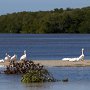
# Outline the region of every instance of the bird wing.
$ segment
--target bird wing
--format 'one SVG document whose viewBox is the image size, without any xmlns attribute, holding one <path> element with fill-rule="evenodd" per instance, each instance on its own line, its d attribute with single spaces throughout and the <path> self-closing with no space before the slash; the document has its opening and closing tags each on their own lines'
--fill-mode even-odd
<svg viewBox="0 0 90 90">
<path fill-rule="evenodd" d="M 26 58 L 26 54 L 24 55 L 22 55 L 20 59 L 21 60 L 25 60 Z"/>
</svg>

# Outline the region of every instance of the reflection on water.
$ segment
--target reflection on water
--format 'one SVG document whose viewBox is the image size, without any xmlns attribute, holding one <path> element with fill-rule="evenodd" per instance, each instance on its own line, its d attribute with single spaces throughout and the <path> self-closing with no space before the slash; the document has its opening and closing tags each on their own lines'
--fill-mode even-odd
<svg viewBox="0 0 90 90">
<path fill-rule="evenodd" d="M 90 90 L 90 83 L 88 82 L 81 82 L 77 81 L 75 82 L 66 82 L 68 83 L 63 82 L 59 82 L 49 83 L 35 84 L 24 85 L 25 90 Z"/>
<path fill-rule="evenodd" d="M 65 78 L 69 78 L 69 82 L 59 82 L 61 81 L 57 82 L 53 82 L 37 83 L 33 83 L 27 84 L 21 83 L 21 75 L 10 75 L 0 74 L 0 90 L 90 90 L 90 67 L 45 67 L 49 69 L 48 70 L 52 73 L 54 77 L 60 80 L 64 79 Z M 2 69 L 4 69 L 3 67 Z"/>
<path fill-rule="evenodd" d="M 53 87 L 55 83 L 48 82 L 46 83 L 37 83 L 27 84 L 23 85 L 27 88 L 27 90 L 31 89 L 29 90 L 50 90 L 48 89 L 52 88 L 52 85 Z"/>
</svg>

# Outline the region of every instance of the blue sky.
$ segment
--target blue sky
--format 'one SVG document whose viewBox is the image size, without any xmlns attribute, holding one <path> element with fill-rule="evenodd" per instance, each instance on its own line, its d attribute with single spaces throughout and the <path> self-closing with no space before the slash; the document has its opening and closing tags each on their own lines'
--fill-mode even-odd
<svg viewBox="0 0 90 90">
<path fill-rule="evenodd" d="M 0 14 L 4 14 L 16 12 L 27 11 L 32 11 L 47 10 L 53 10 L 55 8 L 68 8 L 66 7 L 75 8 L 79 8 L 83 7 L 90 6 L 90 0 L 0 0 Z"/>
</svg>

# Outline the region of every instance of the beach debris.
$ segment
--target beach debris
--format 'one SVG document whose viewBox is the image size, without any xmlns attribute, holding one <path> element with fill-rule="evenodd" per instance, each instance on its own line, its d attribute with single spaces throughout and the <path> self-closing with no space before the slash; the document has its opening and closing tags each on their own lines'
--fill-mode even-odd
<svg viewBox="0 0 90 90">
<path fill-rule="evenodd" d="M 34 63 L 33 61 L 29 60 L 23 60 L 21 61 L 17 61 L 9 62 L 11 63 L 7 66 L 5 71 L 3 72 L 6 74 L 21 74 L 22 75 L 21 82 L 26 83 L 41 82 L 56 82 L 57 81 L 68 82 L 68 78 L 61 80 L 56 80 L 51 73 L 52 72 L 50 72 L 45 68 L 46 67 L 38 63 Z"/>
<path fill-rule="evenodd" d="M 20 62 L 14 62 L 14 61 L 10 63 L 10 65 L 5 68 L 7 69 L 3 72 L 6 74 L 22 74 L 23 76 L 22 75 L 22 80 L 21 81 L 25 83 L 38 82 L 47 82 L 45 81 L 51 82 L 56 80 L 54 78 L 50 73 L 44 66 L 39 64 L 40 63 L 36 64 L 32 61 L 26 60 L 25 62 L 24 60 Z"/>
<path fill-rule="evenodd" d="M 61 80 L 64 82 L 68 82 L 69 81 L 67 77 L 66 79 Z"/>
</svg>

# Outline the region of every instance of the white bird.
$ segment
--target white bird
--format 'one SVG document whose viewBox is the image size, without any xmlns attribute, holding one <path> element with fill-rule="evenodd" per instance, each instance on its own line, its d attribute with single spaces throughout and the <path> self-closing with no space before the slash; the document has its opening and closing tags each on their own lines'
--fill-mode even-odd
<svg viewBox="0 0 90 90">
<path fill-rule="evenodd" d="M 3 59 L 6 61 L 10 61 L 11 57 L 11 56 L 6 53 L 6 57 Z"/>
<path fill-rule="evenodd" d="M 65 58 L 61 59 L 64 61 L 68 61 L 72 58 Z"/>
<path fill-rule="evenodd" d="M 4 62 L 3 58 L 2 60 L 1 58 L 0 62 Z"/>
<path fill-rule="evenodd" d="M 23 54 L 20 58 L 20 60 L 27 60 L 26 54 L 26 50 L 24 50 L 24 56 Z"/>
<path fill-rule="evenodd" d="M 84 48 L 82 48 L 82 53 L 79 57 L 78 60 L 84 60 Z"/>
<path fill-rule="evenodd" d="M 84 49 L 82 47 L 82 53 L 79 57 L 75 58 L 64 58 L 61 60 L 66 61 L 75 61 L 84 60 Z"/>
<path fill-rule="evenodd" d="M 12 61 L 16 61 L 17 59 L 17 55 L 15 53 L 11 58 L 10 60 Z"/>
</svg>

